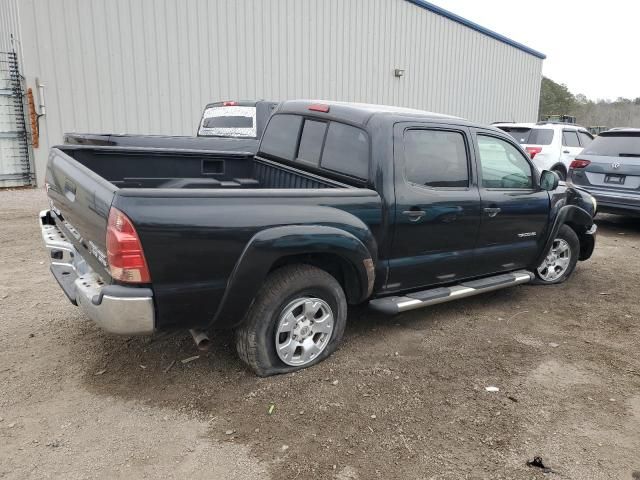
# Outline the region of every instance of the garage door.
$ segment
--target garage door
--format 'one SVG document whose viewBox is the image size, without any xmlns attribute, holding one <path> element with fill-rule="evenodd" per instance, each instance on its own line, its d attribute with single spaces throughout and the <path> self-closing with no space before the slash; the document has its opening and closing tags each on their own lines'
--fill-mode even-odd
<svg viewBox="0 0 640 480">
<path fill-rule="evenodd" d="M 12 52 L 0 52 L 0 187 L 13 187 L 31 185 L 33 181 L 26 125 L 26 118 L 24 108 L 24 98 L 23 85 L 18 66 L 17 55 Z"/>
</svg>

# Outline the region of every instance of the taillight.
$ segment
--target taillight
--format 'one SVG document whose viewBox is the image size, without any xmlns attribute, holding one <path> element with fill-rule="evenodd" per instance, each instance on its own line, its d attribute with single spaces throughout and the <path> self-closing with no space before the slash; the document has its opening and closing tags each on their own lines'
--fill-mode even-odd
<svg viewBox="0 0 640 480">
<path fill-rule="evenodd" d="M 235 101 L 224 101 L 223 104 L 223 106 L 236 106 L 239 104 Z"/>
<path fill-rule="evenodd" d="M 540 147 L 536 147 L 528 146 L 527 145 L 526 150 L 529 154 L 531 159 L 534 159 L 535 156 L 542 151 L 542 148 Z"/>
<path fill-rule="evenodd" d="M 140 240 L 132 223 L 127 216 L 116 208 L 112 207 L 109 214 L 106 238 L 107 253 L 110 272 L 113 279 L 129 283 L 148 283 L 151 281 L 149 272 L 144 255 Z"/>
<path fill-rule="evenodd" d="M 579 169 L 587 167 L 591 162 L 588 160 L 580 159 L 576 159 L 571 162 L 570 167 L 570 168 L 575 169 Z"/>
</svg>

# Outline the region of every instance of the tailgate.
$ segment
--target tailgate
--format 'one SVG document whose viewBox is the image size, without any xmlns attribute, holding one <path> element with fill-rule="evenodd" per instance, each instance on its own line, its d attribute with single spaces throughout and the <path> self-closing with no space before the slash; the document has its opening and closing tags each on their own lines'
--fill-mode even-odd
<svg viewBox="0 0 640 480">
<path fill-rule="evenodd" d="M 107 266 L 106 249 L 106 229 L 110 207 L 117 188 L 109 182 L 68 155 L 58 148 L 51 148 L 46 175 L 46 184 L 53 220 L 83 258 L 108 284 L 111 280 Z"/>
</svg>

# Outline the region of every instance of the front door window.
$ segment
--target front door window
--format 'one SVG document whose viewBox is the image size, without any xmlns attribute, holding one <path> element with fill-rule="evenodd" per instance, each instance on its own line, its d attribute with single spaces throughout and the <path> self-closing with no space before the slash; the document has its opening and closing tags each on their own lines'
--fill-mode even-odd
<svg viewBox="0 0 640 480">
<path fill-rule="evenodd" d="M 478 142 L 481 164 L 481 170 L 482 184 L 483 188 L 528 189 L 533 189 L 533 179 L 531 166 L 518 149 L 509 143 L 501 139 L 494 137 L 479 135 Z"/>
</svg>

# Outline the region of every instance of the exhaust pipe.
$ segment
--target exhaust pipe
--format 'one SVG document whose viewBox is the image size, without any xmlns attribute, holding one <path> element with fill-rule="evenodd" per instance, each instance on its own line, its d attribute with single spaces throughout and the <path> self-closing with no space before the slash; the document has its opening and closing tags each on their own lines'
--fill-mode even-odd
<svg viewBox="0 0 640 480">
<path fill-rule="evenodd" d="M 199 351 L 208 351 L 210 344 L 210 340 L 206 332 L 202 330 L 190 329 L 189 331 Z"/>
</svg>

